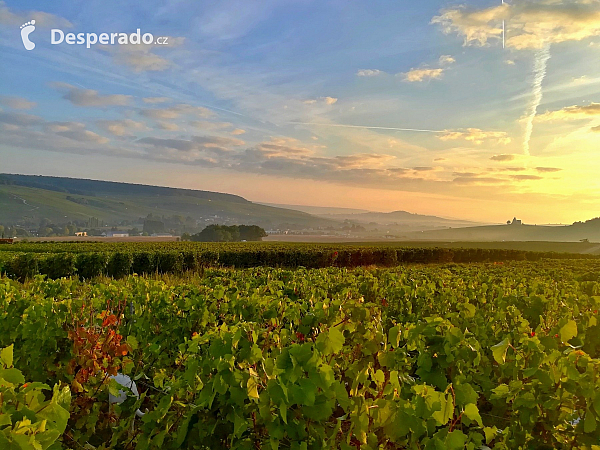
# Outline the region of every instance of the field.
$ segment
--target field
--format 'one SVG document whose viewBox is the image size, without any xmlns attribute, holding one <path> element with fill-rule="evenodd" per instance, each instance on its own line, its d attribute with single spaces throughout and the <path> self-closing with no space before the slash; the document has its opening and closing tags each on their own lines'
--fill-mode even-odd
<svg viewBox="0 0 600 450">
<path fill-rule="evenodd" d="M 0 448 L 231 449 L 553 449 L 598 449 L 600 445 L 600 335 L 598 311 L 600 304 L 600 259 L 590 257 L 489 249 L 409 249 L 392 246 L 343 246 L 161 243 L 101 244 L 32 243 L 0 247 L 0 259 L 5 275 L 0 281 L 0 362 Z M 136 380 L 139 398 L 128 391 L 127 401 L 110 404 L 109 397 L 125 389 L 109 377 L 121 372 Z M 71 272 L 68 278 L 35 275 L 49 270 Z M 32 270 L 16 273 L 20 264 Z"/>
</svg>

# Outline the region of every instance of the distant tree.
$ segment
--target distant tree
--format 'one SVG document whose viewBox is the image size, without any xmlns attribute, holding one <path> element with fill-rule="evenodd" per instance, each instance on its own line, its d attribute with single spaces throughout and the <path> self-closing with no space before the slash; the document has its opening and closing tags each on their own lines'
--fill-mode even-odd
<svg viewBox="0 0 600 450">
<path fill-rule="evenodd" d="M 262 238 L 268 236 L 264 229 L 258 226 L 254 225 L 239 225 L 239 230 L 240 240 L 253 241 L 260 241 Z"/>
<path fill-rule="evenodd" d="M 265 230 L 257 226 L 239 225 L 230 226 L 220 225 L 209 225 L 199 233 L 195 234 L 190 237 L 191 241 L 206 242 L 238 242 L 242 240 L 250 240 L 254 241 L 261 240 L 266 234 Z"/>
<path fill-rule="evenodd" d="M 209 225 L 200 232 L 190 237 L 192 241 L 207 242 L 228 242 L 232 241 L 232 237 L 228 230 L 229 227 L 220 225 Z"/>
<path fill-rule="evenodd" d="M 165 231 L 165 223 L 159 220 L 146 219 L 144 222 L 143 228 L 143 232 L 150 234 L 159 233 L 164 233 Z"/>
<path fill-rule="evenodd" d="M 181 236 L 181 240 L 184 241 L 190 241 L 191 239 L 191 235 L 188 233 L 183 233 Z"/>
</svg>

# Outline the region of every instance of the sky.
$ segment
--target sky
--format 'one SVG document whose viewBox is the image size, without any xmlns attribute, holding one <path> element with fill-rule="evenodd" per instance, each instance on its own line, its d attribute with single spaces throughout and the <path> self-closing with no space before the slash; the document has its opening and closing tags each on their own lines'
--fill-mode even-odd
<svg viewBox="0 0 600 450">
<path fill-rule="evenodd" d="M 143 2 L 106 0 L 0 0 L 0 172 L 76 177 L 199 189 L 237 194 L 256 202 L 410 212 L 489 222 L 504 222 L 516 215 L 527 223 L 568 223 L 600 216 L 600 17 L 600 0 L 480 1 L 336 0 L 147 0 Z M 68 34 L 152 33 L 151 44 L 117 43 L 82 44 L 51 43 L 52 29 Z"/>
</svg>

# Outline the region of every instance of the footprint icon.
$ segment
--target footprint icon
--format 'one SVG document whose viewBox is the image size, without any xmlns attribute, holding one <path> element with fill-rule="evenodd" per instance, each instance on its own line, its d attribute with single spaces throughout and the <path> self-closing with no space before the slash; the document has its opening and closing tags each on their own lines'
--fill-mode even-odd
<svg viewBox="0 0 600 450">
<path fill-rule="evenodd" d="M 21 35 L 24 46 L 26 50 L 33 50 L 36 44 L 29 40 L 29 36 L 35 29 L 35 20 L 31 20 L 30 22 L 27 22 L 21 26 Z"/>
</svg>

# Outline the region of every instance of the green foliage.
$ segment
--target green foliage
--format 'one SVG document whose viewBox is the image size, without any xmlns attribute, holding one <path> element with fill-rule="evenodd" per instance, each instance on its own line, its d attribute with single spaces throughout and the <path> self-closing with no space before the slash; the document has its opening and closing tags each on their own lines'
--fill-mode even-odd
<svg viewBox="0 0 600 450">
<path fill-rule="evenodd" d="M 138 252 L 133 254 L 132 269 L 133 272 L 141 275 L 144 274 L 149 274 L 153 273 L 157 271 L 157 261 L 156 254 L 151 252 Z"/>
<path fill-rule="evenodd" d="M 77 274 L 84 279 L 90 279 L 105 274 L 106 272 L 108 261 L 108 254 L 99 252 L 91 252 L 87 253 L 81 253 L 77 254 L 76 261 Z"/>
<path fill-rule="evenodd" d="M 39 273 L 39 259 L 37 254 L 33 253 L 17 253 L 11 260 L 6 263 L 5 268 L 6 273 L 11 277 L 21 281 L 31 277 Z"/>
<path fill-rule="evenodd" d="M 43 450 L 51 448 L 61 448 L 56 445 L 57 441 L 65 431 L 69 417 L 70 393 L 68 386 L 62 389 L 55 385 L 49 400 L 45 394 L 51 388 L 46 384 L 37 382 L 26 383 L 21 371 L 13 367 L 13 346 L 11 345 L 0 350 L 0 448 L 8 450 Z"/>
<path fill-rule="evenodd" d="M 236 242 L 240 241 L 240 232 L 238 226 L 213 225 L 209 225 L 200 232 L 191 236 L 189 240 L 197 242 Z"/>
<path fill-rule="evenodd" d="M 108 261 L 107 268 L 107 275 L 116 278 L 120 278 L 125 276 L 131 273 L 133 261 L 133 255 L 128 252 L 121 252 L 117 251 L 117 252 L 112 253 Z"/>
<path fill-rule="evenodd" d="M 137 381 L 141 394 L 109 409 L 107 397 L 121 388 L 97 375 L 94 388 L 75 393 L 74 404 L 87 413 L 72 415 L 69 436 L 61 444 L 80 449 L 88 443 L 105 448 L 210 449 L 214 448 L 477 449 L 484 445 L 494 449 L 596 449 L 600 440 L 600 350 L 598 281 L 579 281 L 587 273 L 600 270 L 599 261 L 546 261 L 532 263 L 419 265 L 394 268 L 349 269 L 335 268 L 290 270 L 264 267 L 240 270 L 205 268 L 202 276 L 164 277 L 166 281 L 137 277 L 88 283 L 77 279 L 46 280 L 38 276 L 24 285 L 5 279 L 0 284 L 0 347 L 14 343 L 14 356 L 8 349 L 0 352 L 0 361 L 21 366 L 25 378 L 48 384 L 74 383 L 74 374 L 68 370 L 74 350 L 66 334 L 83 319 L 97 328 L 109 325 L 103 311 L 114 311 L 113 327 L 132 353 L 121 361 L 123 371 Z M 10 371 L 3 376 L 20 382 L 19 374 Z M 134 418 L 137 407 L 147 412 L 142 419 Z"/>
<path fill-rule="evenodd" d="M 40 274 L 47 275 L 49 278 L 54 279 L 73 276 L 76 272 L 75 255 L 70 253 L 60 253 L 58 254 L 50 255 L 40 260 L 39 269 Z"/>
<path fill-rule="evenodd" d="M 147 218 L 144 221 L 143 228 L 143 232 L 146 233 L 150 234 L 159 233 L 165 233 L 166 231 L 164 222 L 163 222 L 159 220 L 154 220 Z"/>
<path fill-rule="evenodd" d="M 121 277 L 134 273 L 140 274 L 169 273 L 177 274 L 183 271 L 197 271 L 207 267 L 234 267 L 238 268 L 266 266 L 271 267 L 306 268 L 375 266 L 392 267 L 400 264 L 461 262 L 466 263 L 479 262 L 538 261 L 550 259 L 574 259 L 597 260 L 595 256 L 587 255 L 529 252 L 514 250 L 455 248 L 414 248 L 391 245 L 314 244 L 252 243 L 209 243 L 187 242 L 151 243 L 104 243 L 81 242 L 77 243 L 20 243 L 9 246 L 0 246 L 0 272 L 20 281 L 41 274 L 54 278 L 76 275 L 84 279 L 107 274 L 114 277 Z M 588 270 L 582 276 L 582 290 L 588 295 L 595 295 L 597 276 Z M 532 308 L 532 315 L 526 318 L 534 323 L 539 317 Z"/>
</svg>

